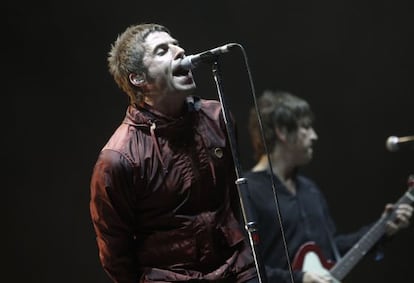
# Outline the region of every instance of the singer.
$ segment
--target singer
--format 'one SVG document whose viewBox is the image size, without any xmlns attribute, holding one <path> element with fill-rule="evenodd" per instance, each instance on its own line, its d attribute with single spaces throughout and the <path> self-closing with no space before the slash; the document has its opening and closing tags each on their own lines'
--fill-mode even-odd
<svg viewBox="0 0 414 283">
<path fill-rule="evenodd" d="M 104 269 L 113 282 L 121 283 L 156 282 L 258 282 L 252 252 L 245 236 L 237 194 L 235 171 L 219 102 L 215 100 L 205 100 L 193 95 L 196 87 L 191 71 L 181 65 L 185 53 L 166 27 L 156 24 L 131 25 L 113 42 L 108 58 L 109 71 L 119 88 L 129 96 L 129 102 L 124 120 L 102 148 L 93 169 L 90 186 L 91 192 L 90 211 L 94 229 L 96 233 L 100 260 Z"/>
</svg>

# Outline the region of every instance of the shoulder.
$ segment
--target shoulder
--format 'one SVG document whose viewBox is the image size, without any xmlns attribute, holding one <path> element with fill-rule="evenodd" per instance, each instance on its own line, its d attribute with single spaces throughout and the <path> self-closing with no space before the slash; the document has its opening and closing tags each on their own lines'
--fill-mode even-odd
<svg viewBox="0 0 414 283">
<path fill-rule="evenodd" d="M 321 191 L 319 187 L 316 183 L 316 182 L 309 178 L 309 177 L 302 175 L 299 174 L 297 177 L 297 181 L 300 187 L 306 188 L 308 190 L 313 193 L 321 194 Z"/>
<path fill-rule="evenodd" d="M 222 110 L 222 106 L 220 102 L 216 100 L 212 99 L 209 100 L 205 99 L 201 99 L 200 102 L 201 105 L 200 110 L 200 116 L 203 117 L 211 123 L 212 122 L 218 126 L 219 126 L 221 130 L 225 130 L 226 126 Z M 236 122 L 232 113 L 228 111 L 226 119 L 229 123 L 234 126 L 236 125 Z"/>
<path fill-rule="evenodd" d="M 200 105 L 201 103 L 200 111 L 205 115 L 213 119 L 217 119 L 220 117 L 221 113 L 221 106 L 220 102 L 216 100 L 200 99 Z"/>
<path fill-rule="evenodd" d="M 109 164 L 116 165 L 116 163 L 128 164 L 132 165 L 136 163 L 136 157 L 134 152 L 138 143 L 137 138 L 137 129 L 133 126 L 123 123 L 116 129 L 105 145 L 100 152 L 99 159 Z"/>
<path fill-rule="evenodd" d="M 112 149 L 118 151 L 124 147 L 124 146 L 130 142 L 131 138 L 131 129 L 135 128 L 130 126 L 130 125 L 122 123 L 116 130 L 115 130 L 104 147 L 103 149 Z"/>
<path fill-rule="evenodd" d="M 270 175 L 265 171 L 248 171 L 243 174 L 244 179 L 245 178 L 246 178 L 248 185 L 248 189 L 251 190 L 255 190 L 258 188 L 265 186 L 270 186 Z"/>
<path fill-rule="evenodd" d="M 251 170 L 244 172 L 243 176 L 249 179 L 258 179 L 262 178 L 262 176 L 266 175 L 266 172 L 264 171 L 254 171 Z"/>
<path fill-rule="evenodd" d="M 111 149 L 105 148 L 100 152 L 94 167 L 94 171 L 100 171 L 105 172 L 110 174 L 116 172 L 127 170 L 128 172 L 128 168 L 132 168 L 132 161 L 126 156 L 119 151 Z"/>
</svg>

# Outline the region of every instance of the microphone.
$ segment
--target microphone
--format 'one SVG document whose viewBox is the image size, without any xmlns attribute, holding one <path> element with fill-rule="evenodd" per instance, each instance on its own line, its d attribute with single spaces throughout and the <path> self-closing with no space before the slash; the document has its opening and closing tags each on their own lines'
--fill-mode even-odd
<svg viewBox="0 0 414 283">
<path fill-rule="evenodd" d="M 236 43 L 230 43 L 225 45 L 208 50 L 197 54 L 185 56 L 181 61 L 179 64 L 181 68 L 187 70 L 191 70 L 197 67 L 200 63 L 207 62 L 211 62 L 211 60 L 216 58 L 221 54 L 229 52 L 230 50 L 231 49 L 237 45 Z"/>
<path fill-rule="evenodd" d="M 414 151 L 414 136 L 396 137 L 398 136 L 391 136 L 387 138 L 386 143 L 386 147 L 389 151 L 394 152 L 399 150 L 404 147 L 411 147 Z"/>
</svg>

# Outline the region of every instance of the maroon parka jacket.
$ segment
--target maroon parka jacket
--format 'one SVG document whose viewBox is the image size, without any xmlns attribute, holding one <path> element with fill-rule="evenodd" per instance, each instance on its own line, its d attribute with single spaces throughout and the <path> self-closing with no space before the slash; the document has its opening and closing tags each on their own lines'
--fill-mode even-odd
<svg viewBox="0 0 414 283">
<path fill-rule="evenodd" d="M 128 107 L 125 119 L 103 148 L 94 167 L 91 183 L 90 211 L 97 238 L 100 259 L 104 269 L 115 283 L 155 282 L 169 282 L 197 280 L 201 282 L 242 282 L 255 276 L 255 269 L 250 247 L 244 236 L 241 223 L 236 220 L 238 201 L 235 179 L 234 166 L 219 102 L 190 97 L 187 110 L 181 118 L 173 119 L 157 112 L 148 105 L 137 107 L 132 105 Z"/>
</svg>

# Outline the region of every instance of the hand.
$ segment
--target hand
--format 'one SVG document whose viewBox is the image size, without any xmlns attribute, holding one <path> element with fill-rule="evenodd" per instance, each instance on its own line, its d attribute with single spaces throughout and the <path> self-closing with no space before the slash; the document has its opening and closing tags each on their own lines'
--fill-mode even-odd
<svg viewBox="0 0 414 283">
<path fill-rule="evenodd" d="M 315 273 L 309 272 L 304 272 L 303 277 L 303 283 L 329 283 L 333 282 L 330 276 L 328 275 L 320 275 Z"/>
<path fill-rule="evenodd" d="M 413 208 L 411 205 L 407 204 L 401 204 L 396 207 L 392 204 L 387 204 L 384 211 L 383 216 L 385 216 L 390 213 L 395 209 L 396 216 L 394 220 L 392 221 L 388 221 L 386 225 L 386 232 L 387 236 L 391 236 L 398 232 L 400 229 L 408 227 L 410 224 L 410 220 L 412 216 L 413 212 Z"/>
</svg>

